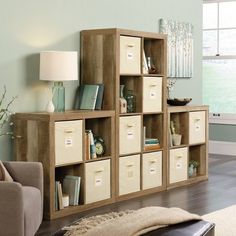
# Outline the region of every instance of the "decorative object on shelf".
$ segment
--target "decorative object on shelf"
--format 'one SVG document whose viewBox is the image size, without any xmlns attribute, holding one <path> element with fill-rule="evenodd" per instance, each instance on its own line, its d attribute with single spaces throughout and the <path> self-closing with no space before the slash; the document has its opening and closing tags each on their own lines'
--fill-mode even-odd
<svg viewBox="0 0 236 236">
<path fill-rule="evenodd" d="M 50 88 L 49 90 L 49 100 L 46 106 L 46 111 L 50 113 L 54 112 L 55 108 L 53 102 L 53 92 Z"/>
<path fill-rule="evenodd" d="M 172 134 L 172 142 L 173 146 L 177 146 L 181 144 L 182 135 L 180 134 Z"/>
<path fill-rule="evenodd" d="M 167 47 L 168 63 L 167 62 L 168 68 L 168 72 L 167 76 L 177 78 L 191 78 L 193 75 L 193 25 L 189 23 L 179 22 L 172 20 L 160 19 L 160 32 L 168 35 Z"/>
<path fill-rule="evenodd" d="M 146 57 L 145 52 L 143 49 L 143 74 L 148 74 L 148 66 Z"/>
<path fill-rule="evenodd" d="M 148 71 L 149 74 L 156 74 L 157 72 L 157 70 L 155 66 L 152 61 L 151 57 L 147 57 L 147 61 Z"/>
<path fill-rule="evenodd" d="M 172 146 L 177 146 L 181 144 L 182 135 L 181 134 L 177 134 L 176 131 L 175 124 L 174 126 L 174 121 L 170 121 L 170 125 L 171 137 L 171 146 L 174 145 Z"/>
<path fill-rule="evenodd" d="M 167 104 L 174 106 L 183 106 L 189 103 L 192 99 L 193 98 L 181 98 L 183 99 L 178 98 L 170 99 L 171 98 L 167 99 Z"/>
<path fill-rule="evenodd" d="M 54 81 L 53 92 L 53 101 L 56 112 L 65 112 L 65 88 L 63 85 L 63 81 L 78 80 L 78 55 L 76 51 L 45 51 L 40 53 L 40 77 L 39 75 L 40 80 L 50 81 Z"/>
<path fill-rule="evenodd" d="M 96 153 L 98 157 L 100 157 L 104 155 L 106 149 L 105 144 L 105 143 L 102 137 L 98 136 L 95 136 L 94 138 L 94 142 L 96 150 Z"/>
<path fill-rule="evenodd" d="M 120 85 L 120 96 L 119 100 L 120 106 L 120 113 L 126 113 L 127 111 L 127 102 L 125 98 L 124 97 L 124 89 L 125 85 Z"/>
<path fill-rule="evenodd" d="M 197 169 L 199 166 L 199 162 L 195 160 L 190 160 L 189 163 L 189 177 L 195 177 L 197 174 Z"/>
<path fill-rule="evenodd" d="M 0 136 L 8 135 L 12 135 L 12 132 L 8 131 L 6 131 L 6 127 L 8 123 L 9 124 L 10 117 L 12 113 L 11 112 L 9 109 L 12 104 L 17 97 L 13 97 L 5 106 L 4 102 L 5 104 L 6 92 L 6 88 L 4 85 L 4 90 L 2 96 L 0 100 Z M 14 125 L 12 124 L 14 123 L 10 123 L 10 126 Z"/>
<path fill-rule="evenodd" d="M 99 97 L 101 96 L 101 93 L 104 93 L 101 90 L 104 90 L 103 86 L 97 85 L 99 84 L 84 84 L 79 86 L 79 90 L 78 105 L 77 109 L 88 110 L 93 110 L 96 108 L 96 104 L 98 99 L 98 93 L 99 95 L 100 93 Z M 101 103 L 101 101 L 98 102 Z M 99 99 L 100 100 L 101 98 L 99 98 Z M 99 91 L 100 89 L 100 92 Z"/>
<path fill-rule="evenodd" d="M 127 112 L 130 113 L 135 113 L 136 111 L 136 97 L 133 92 L 133 90 L 128 90 L 126 95 L 125 98 L 127 102 Z"/>
<path fill-rule="evenodd" d="M 171 96 L 171 91 L 172 91 L 174 86 L 177 81 L 176 79 L 167 79 L 167 98 L 169 99 Z"/>
</svg>

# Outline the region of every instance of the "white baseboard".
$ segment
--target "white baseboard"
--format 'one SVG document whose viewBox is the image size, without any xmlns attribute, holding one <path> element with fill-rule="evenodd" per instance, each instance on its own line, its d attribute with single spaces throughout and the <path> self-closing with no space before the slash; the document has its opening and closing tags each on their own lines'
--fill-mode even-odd
<svg viewBox="0 0 236 236">
<path fill-rule="evenodd" d="M 209 153 L 213 154 L 230 155 L 236 155 L 236 142 L 232 142 L 216 141 L 210 140 L 209 143 Z"/>
</svg>

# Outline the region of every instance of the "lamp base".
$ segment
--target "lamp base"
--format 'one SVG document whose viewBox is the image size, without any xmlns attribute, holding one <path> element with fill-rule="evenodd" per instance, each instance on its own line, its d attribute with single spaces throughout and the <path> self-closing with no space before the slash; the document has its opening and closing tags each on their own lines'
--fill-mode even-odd
<svg viewBox="0 0 236 236">
<path fill-rule="evenodd" d="M 53 102 L 55 109 L 54 111 L 57 112 L 64 112 L 65 110 L 65 87 L 63 86 L 63 82 L 54 82 L 53 89 Z"/>
</svg>

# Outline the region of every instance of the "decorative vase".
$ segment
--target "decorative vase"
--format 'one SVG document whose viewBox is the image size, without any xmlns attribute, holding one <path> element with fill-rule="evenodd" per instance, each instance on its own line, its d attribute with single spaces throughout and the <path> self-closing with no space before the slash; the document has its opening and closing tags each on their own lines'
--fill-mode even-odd
<svg viewBox="0 0 236 236">
<path fill-rule="evenodd" d="M 157 70 L 155 66 L 152 61 L 151 57 L 147 57 L 147 61 L 148 71 L 149 74 L 153 74 L 157 73 Z"/>
<path fill-rule="evenodd" d="M 120 85 L 120 100 L 119 98 L 120 104 L 120 113 L 126 113 L 127 111 L 127 102 L 125 98 L 124 97 L 124 89 L 125 85 Z"/>
<path fill-rule="evenodd" d="M 194 173 L 194 167 L 191 163 L 188 169 L 188 173 L 189 177 L 192 177 Z"/>
<path fill-rule="evenodd" d="M 132 113 L 136 112 L 136 97 L 133 92 L 133 90 L 129 90 L 128 89 L 127 94 L 125 98 L 127 102 L 127 111 L 128 113 Z"/>
</svg>

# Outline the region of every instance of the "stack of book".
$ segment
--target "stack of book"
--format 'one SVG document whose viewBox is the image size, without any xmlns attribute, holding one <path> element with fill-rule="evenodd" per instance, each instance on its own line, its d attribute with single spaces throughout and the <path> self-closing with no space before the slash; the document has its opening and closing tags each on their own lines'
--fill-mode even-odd
<svg viewBox="0 0 236 236">
<path fill-rule="evenodd" d="M 86 130 L 85 133 L 85 160 L 88 160 L 97 158 L 95 145 L 94 140 L 94 136 L 92 130 Z"/>
<path fill-rule="evenodd" d="M 65 194 L 69 195 L 69 205 L 76 206 L 74 205 L 79 205 L 79 198 L 81 181 L 81 177 L 77 176 L 75 176 L 67 175 L 63 180 L 63 184 L 60 183 L 60 181 L 56 181 L 55 186 L 55 210 L 60 210 L 64 208 L 63 201 L 63 194 Z"/>
<path fill-rule="evenodd" d="M 102 84 L 83 84 L 85 85 L 80 85 L 79 88 L 76 101 L 76 109 L 89 110 L 101 110 L 102 108 L 103 97 L 104 91 L 104 85 Z"/>
<path fill-rule="evenodd" d="M 151 150 L 155 150 L 160 148 L 160 143 L 158 139 L 159 138 L 145 138 L 144 149 L 146 151 Z"/>
</svg>

